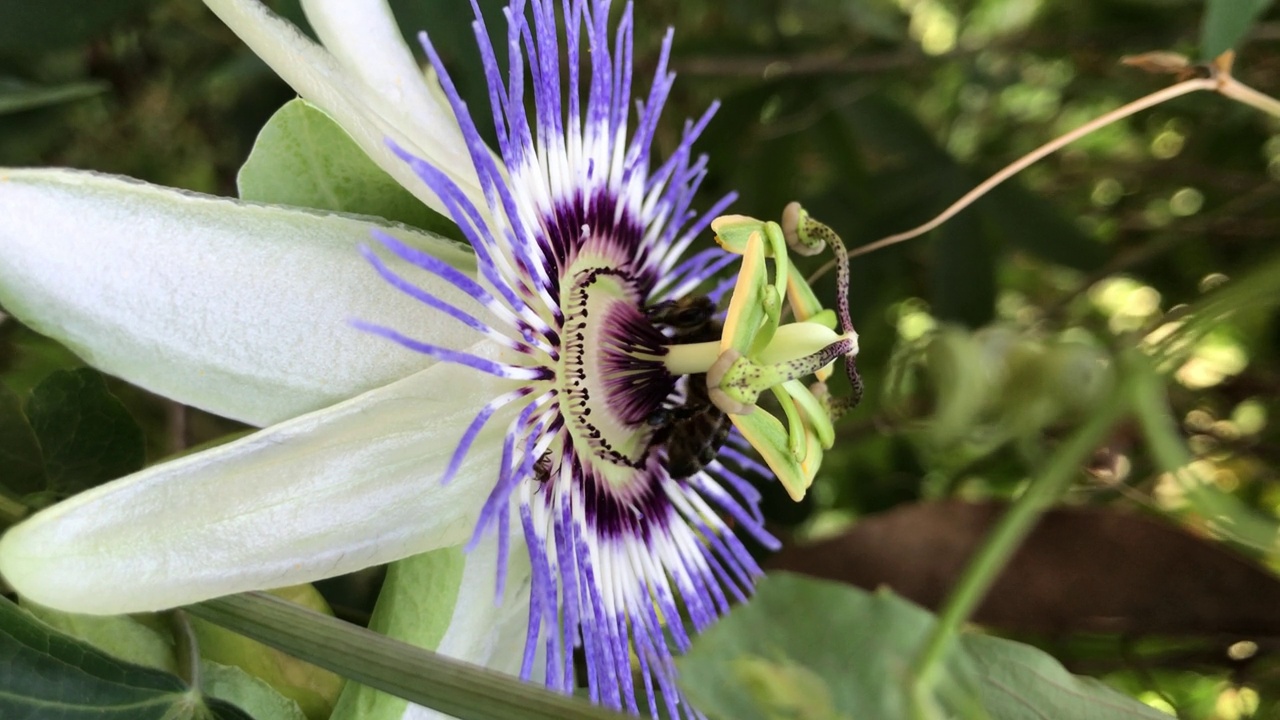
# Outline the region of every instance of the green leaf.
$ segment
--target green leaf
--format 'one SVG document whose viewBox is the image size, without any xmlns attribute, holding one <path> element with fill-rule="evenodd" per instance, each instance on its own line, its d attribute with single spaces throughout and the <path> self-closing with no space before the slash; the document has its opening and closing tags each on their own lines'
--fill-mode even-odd
<svg viewBox="0 0 1280 720">
<path fill-rule="evenodd" d="M 88 97 L 104 92 L 110 87 L 107 83 L 99 81 L 75 82 L 52 86 L 35 86 L 10 78 L 0 78 L 0 115 L 23 111 L 71 101 Z"/>
<path fill-rule="evenodd" d="M 170 673 L 178 672 L 173 636 L 158 616 L 97 616 L 62 612 L 31 603 L 23 599 L 23 609 L 54 629 L 93 646 L 122 661 Z"/>
<path fill-rule="evenodd" d="M 457 661 L 312 611 L 262 593 L 247 593 L 207 601 L 184 608 L 191 614 L 229 628 L 349 678 L 463 720 L 489 720 L 494 717 L 512 720 L 622 720 L 627 716 L 523 682 L 509 675 Z"/>
<path fill-rule="evenodd" d="M 95 616 L 61 612 L 23 601 L 23 609 L 51 627 L 125 662 L 169 673 L 178 673 L 175 643 L 167 622 L 169 615 Z M 249 712 L 255 720 L 306 720 L 306 716 L 297 702 L 276 691 L 268 682 L 237 667 L 225 665 L 205 658 L 201 660 L 200 687 L 206 695 L 224 700 Z M 202 655 L 207 648 L 201 642 Z"/>
<path fill-rule="evenodd" d="M 3 488 L 18 497 L 43 490 L 48 486 L 40 446 L 35 433 L 22 410 L 19 398 L 6 384 L 0 382 L 0 467 L 4 467 Z"/>
<path fill-rule="evenodd" d="M 27 415 L 41 447 L 50 490 L 60 494 L 69 494 L 139 470 L 145 462 L 145 442 L 143 433 L 122 403 L 109 391 L 101 374 L 89 367 L 72 371 L 58 371 L 48 376 L 33 392 L 27 407 Z"/>
<path fill-rule="evenodd" d="M 208 696 L 218 698 L 245 710 L 256 720 L 306 720 L 306 716 L 297 702 L 282 695 L 266 682 L 237 667 L 224 665 L 208 660 L 201 660 L 201 687 Z"/>
<path fill-rule="evenodd" d="M 1055 659 L 1037 648 L 1003 639 L 969 633 L 961 638 L 961 649 L 974 662 L 982 678 L 981 693 L 983 704 L 994 720 L 1035 719 L 1043 718 L 1046 709 L 1052 709 L 1051 716 L 1058 720 L 1169 720 L 1169 716 L 1108 687 L 1096 679 L 1072 675 Z"/>
<path fill-rule="evenodd" d="M 97 720 L 176 720 L 212 718 L 216 720 L 252 720 L 249 715 L 229 703 L 203 698 L 174 675 L 120 661 L 91 646 L 51 629 L 6 599 L 0 598 L 0 678 L 0 717 L 52 720 L 93 718 Z"/>
<path fill-rule="evenodd" d="M 1227 50 L 1235 48 L 1262 12 L 1271 5 L 1272 0 L 1206 0 L 1206 12 L 1201 26 L 1200 43 L 1200 55 L 1203 62 L 1211 61 Z"/>
<path fill-rule="evenodd" d="M 768 720 L 781 717 L 852 720 L 906 718 L 908 706 L 904 672 L 934 623 L 929 613 L 887 592 L 869 594 L 853 588 L 786 574 L 768 576 L 760 585 L 756 596 L 695 640 L 691 652 L 677 661 L 680 685 L 696 706 L 711 717 L 739 720 Z M 947 666 L 956 675 L 966 672 L 954 656 Z"/>
<path fill-rule="evenodd" d="M 252 150 L 237 178 L 240 197 L 246 200 L 382 217 L 457 239 L 461 237 L 455 224 L 426 206 L 374 163 L 339 125 L 321 110 L 300 98 L 287 103 L 270 118 L 259 134 Z"/>
<path fill-rule="evenodd" d="M 928 612 L 886 591 L 868 593 L 857 588 L 783 573 L 768 576 L 760 585 L 757 596 L 694 641 L 692 652 L 677 660 L 681 687 L 699 708 L 713 719 L 770 720 L 783 717 L 822 720 L 875 718 L 890 720 L 908 717 L 910 687 L 906 672 L 937 620 Z M 949 717 L 984 717 L 1000 720 L 1071 720 L 1168 719 L 1163 714 L 1094 681 L 1072 677 L 1053 658 L 1029 646 L 978 636 L 963 636 L 946 657 L 935 697 L 925 698 Z"/>
</svg>

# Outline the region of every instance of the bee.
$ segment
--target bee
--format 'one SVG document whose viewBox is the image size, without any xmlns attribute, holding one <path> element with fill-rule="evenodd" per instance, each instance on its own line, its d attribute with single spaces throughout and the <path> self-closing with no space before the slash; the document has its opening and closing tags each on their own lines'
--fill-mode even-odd
<svg viewBox="0 0 1280 720">
<path fill-rule="evenodd" d="M 551 452 L 547 451 L 542 454 L 534 464 L 533 469 L 533 478 L 540 486 L 544 485 L 550 481 L 552 468 L 553 458 Z"/>
<path fill-rule="evenodd" d="M 711 401 L 705 373 L 688 376 L 684 402 L 674 407 L 655 410 L 647 419 L 648 424 L 657 429 L 650 444 L 666 444 L 667 456 L 664 465 L 673 478 L 680 479 L 694 475 L 714 460 L 728 436 L 731 426 L 728 416 Z M 672 339 L 677 343 L 691 343 L 718 340 L 722 331 L 721 323 L 713 318 L 717 307 L 707 296 L 687 296 L 678 300 L 662 302 L 647 309 L 648 318 L 657 325 L 670 328 L 673 332 Z"/>
</svg>

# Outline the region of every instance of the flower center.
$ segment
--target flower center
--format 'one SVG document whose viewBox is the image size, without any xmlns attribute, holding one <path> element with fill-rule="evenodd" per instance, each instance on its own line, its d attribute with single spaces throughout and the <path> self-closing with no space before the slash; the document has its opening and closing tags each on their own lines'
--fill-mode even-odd
<svg viewBox="0 0 1280 720">
<path fill-rule="evenodd" d="M 562 351 L 557 374 L 566 426 L 582 459 L 615 491 L 623 490 L 649 462 L 656 429 L 649 421 L 675 387 L 676 377 L 666 370 L 662 360 L 668 340 L 641 309 L 644 301 L 642 288 L 626 268 L 615 267 L 580 256 L 564 276 L 567 282 L 561 297 L 565 320 Z"/>
</svg>

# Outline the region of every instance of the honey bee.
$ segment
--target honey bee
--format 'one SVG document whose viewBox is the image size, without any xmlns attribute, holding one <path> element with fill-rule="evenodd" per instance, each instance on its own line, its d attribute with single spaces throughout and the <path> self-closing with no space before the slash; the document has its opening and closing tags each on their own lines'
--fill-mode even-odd
<svg viewBox="0 0 1280 720">
<path fill-rule="evenodd" d="M 664 466 L 673 478 L 680 479 L 694 475 L 714 460 L 729 433 L 731 426 L 728 416 L 711 401 L 705 374 L 695 374 L 688 377 L 684 401 L 673 408 L 661 408 L 650 414 L 646 422 L 657 429 L 651 442 L 666 444 L 667 454 Z M 648 318 L 657 325 L 670 328 L 673 332 L 672 339 L 677 343 L 691 343 L 718 340 L 722 330 L 720 322 L 714 319 L 716 308 L 714 303 L 706 296 L 687 296 L 678 300 L 662 302 L 647 309 Z"/>
</svg>

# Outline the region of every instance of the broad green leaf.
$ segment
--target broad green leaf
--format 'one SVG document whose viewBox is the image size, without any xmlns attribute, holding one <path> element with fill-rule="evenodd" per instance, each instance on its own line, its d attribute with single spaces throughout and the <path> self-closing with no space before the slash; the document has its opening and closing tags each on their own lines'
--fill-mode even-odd
<svg viewBox="0 0 1280 720">
<path fill-rule="evenodd" d="M 1056 720 L 1169 720 L 1169 716 L 1132 698 L 1126 696 L 1095 679 L 1072 675 L 1053 657 L 1034 647 L 1004 639 L 968 633 L 961 638 L 960 648 L 977 668 L 982 679 L 981 695 L 984 706 L 994 720 L 1040 720 L 1046 711 Z"/>
<path fill-rule="evenodd" d="M 201 663 L 201 688 L 207 695 L 224 700 L 246 711 L 256 720 L 306 720 L 306 716 L 296 701 L 288 698 L 278 692 L 269 684 L 237 667 L 224 665 L 204 659 Z"/>
<path fill-rule="evenodd" d="M 209 661 L 239 669 L 260 680 L 284 697 L 295 703 L 303 714 L 312 720 L 324 720 L 329 717 L 346 681 L 337 675 L 209 622 L 194 618 L 192 624 L 197 636 L 202 657 Z M 276 590 L 271 593 L 301 606 L 329 615 L 333 614 L 326 603 L 312 585 L 300 585 Z"/>
<path fill-rule="evenodd" d="M 871 594 L 849 587 L 782 573 L 765 578 L 751 602 L 734 609 L 728 617 L 694 640 L 692 652 L 677 660 L 681 687 L 697 707 L 714 719 L 763 720 L 785 717 L 831 720 L 894 719 L 908 717 L 906 669 L 934 623 L 929 613 L 887 592 Z M 947 666 L 952 677 L 963 678 L 969 672 L 963 658 L 953 655 Z"/>
<path fill-rule="evenodd" d="M 122 403 L 109 391 L 101 374 L 91 369 L 84 368 L 72 371 L 56 371 L 34 389 L 27 407 L 27 415 L 41 447 L 50 490 L 58 494 L 69 494 L 139 470 L 145 463 L 145 440 L 141 430 Z"/>
<path fill-rule="evenodd" d="M 125 662 L 170 673 L 178 673 L 175 643 L 168 625 L 169 615 L 100 616 L 66 613 L 25 602 L 22 608 L 53 628 Z M 297 702 L 282 695 L 264 680 L 248 673 L 240 668 L 202 659 L 201 664 L 200 688 L 206 695 L 226 701 L 248 712 L 256 720 L 307 720 Z"/>
<path fill-rule="evenodd" d="M 61 612 L 29 602 L 23 599 L 23 609 L 54 629 L 86 643 L 122 661 L 170 673 L 178 672 L 173 637 L 161 616 L 146 615 L 132 616 L 100 616 Z"/>
<path fill-rule="evenodd" d="M 237 179 L 240 197 L 246 200 L 382 217 L 457 239 L 459 235 L 455 224 L 427 207 L 376 165 L 338 124 L 322 111 L 304 100 L 295 98 L 276 112 L 262 129 Z"/>
<path fill-rule="evenodd" d="M 39 442 L 26 416 L 23 412 L 19 398 L 6 384 L 0 382 L 0 467 L 5 468 L 0 478 L 2 489 L 17 497 L 40 491 L 48 486 Z"/>
<path fill-rule="evenodd" d="M 252 720 L 248 714 L 225 701 L 203 698 L 174 675 L 121 661 L 49 627 L 7 600 L 0 598 L 0 676 L 0 718 L 38 718 L 42 720 L 79 720 L 85 718 L 100 720 L 190 720 L 211 718 L 215 720 Z"/>
<path fill-rule="evenodd" d="M 53 105 L 92 96 L 106 91 L 109 87 L 108 83 L 97 81 L 74 82 L 53 86 L 35 86 L 9 78 L 0 78 L 0 115 Z"/>
<path fill-rule="evenodd" d="M 1204 62 L 1211 61 L 1225 51 L 1235 48 L 1262 12 L 1272 4 L 1272 0 L 1206 0 L 1206 12 L 1201 26 L 1200 41 L 1200 59 Z"/>
<path fill-rule="evenodd" d="M 700 709 L 714 719 L 771 720 L 778 718 L 812 718 L 816 720 L 906 719 L 912 690 L 907 671 L 936 621 L 930 613 L 886 591 L 869 593 L 857 588 L 783 573 L 769 576 L 760 585 L 757 596 L 695 640 L 691 653 L 677 660 L 682 688 Z M 924 699 L 945 713 L 940 717 L 989 717 L 993 720 L 1099 720 L 1168 719 L 1165 715 L 1092 680 L 1074 678 L 1051 657 L 1031 647 L 986 637 L 965 635 L 946 657 L 934 696 Z"/>
</svg>

